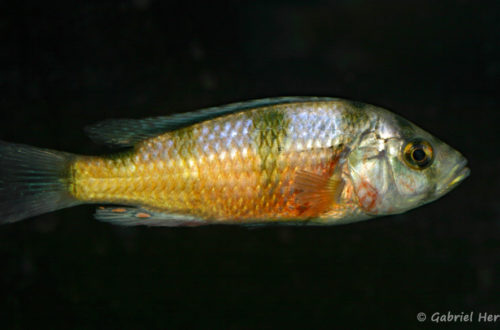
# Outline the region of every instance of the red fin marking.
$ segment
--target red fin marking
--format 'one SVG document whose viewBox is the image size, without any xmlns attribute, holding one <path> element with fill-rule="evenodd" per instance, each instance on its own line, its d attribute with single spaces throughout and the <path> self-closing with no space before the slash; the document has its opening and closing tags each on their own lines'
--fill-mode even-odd
<svg viewBox="0 0 500 330">
<path fill-rule="evenodd" d="M 364 180 L 361 182 L 357 192 L 359 204 L 364 210 L 369 212 L 373 212 L 377 203 L 378 195 L 377 191 L 371 184 Z"/>
</svg>

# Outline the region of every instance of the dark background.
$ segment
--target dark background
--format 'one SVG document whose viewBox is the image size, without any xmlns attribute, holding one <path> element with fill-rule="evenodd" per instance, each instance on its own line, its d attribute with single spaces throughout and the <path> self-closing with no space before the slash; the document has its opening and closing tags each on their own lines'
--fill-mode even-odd
<svg viewBox="0 0 500 330">
<path fill-rule="evenodd" d="M 92 220 L 93 206 L 78 206 L 0 228 L 0 323 L 6 328 L 221 328 L 242 329 L 294 327 L 303 328 L 374 327 L 411 329 L 431 324 L 417 322 L 417 312 L 488 312 L 500 314 L 500 253 L 499 154 L 500 12 L 496 1 L 248 1 L 211 2 L 133 0 L 127 1 L 22 1 L 0 4 L 0 139 L 78 153 L 91 154 L 108 152 L 105 147 L 93 145 L 83 132 L 83 127 L 102 119 L 161 115 L 254 98 L 290 95 L 340 96 L 382 106 L 402 115 L 459 149 L 469 159 L 472 175 L 462 185 L 437 202 L 400 215 L 347 225 L 321 228 L 292 228 L 272 227 L 256 230 L 219 226 L 196 228 L 123 228 Z"/>
</svg>

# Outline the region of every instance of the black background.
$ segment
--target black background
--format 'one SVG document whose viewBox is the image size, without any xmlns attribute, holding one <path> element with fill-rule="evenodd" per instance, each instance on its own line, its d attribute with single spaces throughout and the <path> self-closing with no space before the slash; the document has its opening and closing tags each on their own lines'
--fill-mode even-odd
<svg viewBox="0 0 500 330">
<path fill-rule="evenodd" d="M 0 139 L 83 154 L 107 153 L 107 148 L 92 144 L 82 131 L 84 126 L 106 118 L 135 118 L 181 112 L 253 98 L 290 95 L 336 96 L 363 101 L 393 110 L 451 144 L 468 158 L 472 174 L 463 184 L 439 201 L 403 214 L 349 225 L 319 228 L 268 228 L 256 230 L 220 226 L 196 228 L 123 228 L 92 220 L 93 206 L 78 206 L 0 228 L 0 324 L 9 328 L 222 328 L 241 329 L 295 327 L 304 328 L 371 327 L 415 329 L 432 323 L 418 323 L 417 312 L 483 312 L 500 313 L 500 265 L 499 142 L 500 12 L 496 1 L 245 1 L 209 2 L 134 0 L 130 1 L 23 1 L 0 4 Z"/>
</svg>

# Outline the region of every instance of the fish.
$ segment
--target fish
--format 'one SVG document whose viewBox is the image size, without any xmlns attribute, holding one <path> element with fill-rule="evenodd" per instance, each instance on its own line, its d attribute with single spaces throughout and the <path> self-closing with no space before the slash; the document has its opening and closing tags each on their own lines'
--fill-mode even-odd
<svg viewBox="0 0 500 330">
<path fill-rule="evenodd" d="M 402 213 L 438 199 L 453 189 L 470 174 L 466 158 L 459 152 L 409 121 L 385 109 L 360 102 L 328 97 L 278 97 L 242 102 L 185 113 L 141 119 L 122 119 L 104 120 L 85 129 L 92 140 L 118 149 L 105 156 L 86 156 L 0 141 L 0 224 L 11 223 L 60 209 L 82 204 L 100 204 L 95 213 L 96 219 L 118 225 L 129 226 L 141 225 L 173 227 L 221 224 L 242 225 L 335 225 Z"/>
</svg>

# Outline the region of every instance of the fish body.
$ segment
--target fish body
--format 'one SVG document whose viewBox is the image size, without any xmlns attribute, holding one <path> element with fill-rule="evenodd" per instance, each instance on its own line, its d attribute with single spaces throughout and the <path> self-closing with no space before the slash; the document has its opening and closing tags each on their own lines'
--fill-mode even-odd
<svg viewBox="0 0 500 330">
<path fill-rule="evenodd" d="M 103 157 L 66 155 L 44 150 L 46 156 L 59 156 L 51 174 L 47 169 L 39 169 L 38 181 L 57 178 L 59 186 L 45 190 L 59 195 L 58 204 L 36 210 L 33 206 L 45 199 L 40 193 L 44 191 L 44 184 L 37 186 L 35 203 L 27 204 L 19 197 L 1 203 L 27 207 L 34 214 L 81 203 L 97 203 L 123 205 L 128 207 L 100 207 L 95 215 L 98 219 L 124 225 L 187 226 L 209 224 L 243 224 L 266 223 L 307 224 L 331 224 L 351 222 L 388 214 L 400 213 L 439 198 L 469 174 L 465 158 L 453 149 L 411 123 L 388 111 L 371 105 L 334 98 L 304 98 L 293 97 L 257 100 L 167 117 L 132 120 L 106 121 L 88 129 L 93 140 L 121 146 L 130 146 L 129 150 Z M 17 153 L 41 152 L 33 148 L 3 143 L 0 147 L 0 176 L 12 181 L 23 172 L 12 170 L 13 158 L 19 162 L 20 156 L 12 157 Z M 6 213 L 4 222 L 14 222 L 32 214 Z M 29 189 L 18 182 L 23 187 L 15 187 L 17 191 Z M 1 190 L 8 191 L 7 184 Z"/>
</svg>

